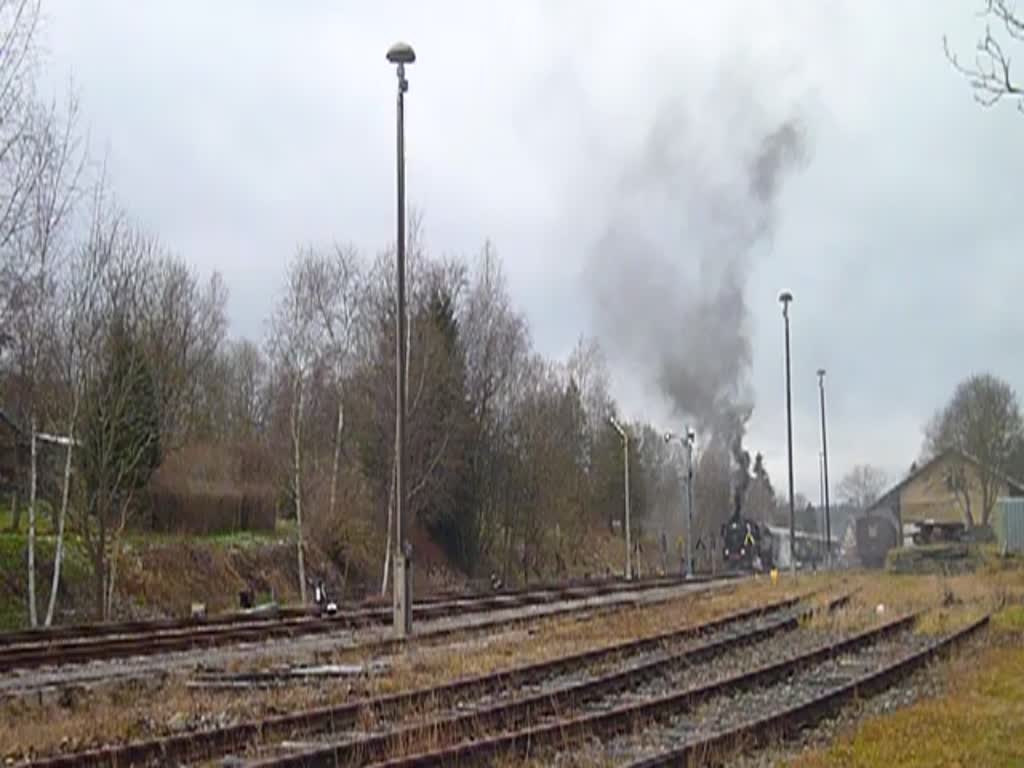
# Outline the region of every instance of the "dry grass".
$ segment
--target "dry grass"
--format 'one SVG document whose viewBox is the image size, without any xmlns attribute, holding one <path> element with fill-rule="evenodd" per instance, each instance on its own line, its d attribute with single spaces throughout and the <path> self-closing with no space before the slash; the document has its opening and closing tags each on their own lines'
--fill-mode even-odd
<svg viewBox="0 0 1024 768">
<path fill-rule="evenodd" d="M 831 615 L 818 615 L 811 622 L 811 626 L 842 631 L 855 631 L 867 628 L 883 618 L 887 619 L 910 612 L 921 611 L 922 615 L 916 626 L 917 631 L 930 634 L 941 634 L 952 630 L 984 614 L 997 611 L 1009 604 L 1024 603 L 1024 570 L 987 570 L 951 576 L 931 575 L 898 575 L 881 572 L 865 572 L 850 574 L 844 583 L 850 588 L 856 588 L 857 592 L 846 608 Z"/>
<path fill-rule="evenodd" d="M 711 592 L 694 593 L 665 603 L 639 607 L 629 606 L 605 615 L 540 618 L 526 626 L 495 635 L 455 638 L 443 645 L 420 644 L 388 658 L 390 668 L 382 675 L 241 692 L 217 692 L 188 689 L 184 677 L 172 677 L 162 684 L 127 686 L 84 694 L 65 704 L 6 704 L 0 708 L 0 756 L 24 756 L 31 747 L 40 754 L 77 750 L 106 743 L 149 738 L 176 730 L 213 727 L 265 715 L 341 703 L 376 694 L 433 686 L 462 677 L 479 675 L 564 656 L 688 626 L 766 602 L 818 590 L 819 605 L 837 593 L 858 589 L 848 608 L 830 616 L 819 614 L 808 623 L 851 631 L 879 622 L 876 606 L 885 604 L 884 619 L 909 610 L 927 609 L 921 630 L 933 632 L 949 629 L 971 616 L 1001 605 L 1024 603 L 1024 571 L 1000 571 L 944 578 L 939 576 L 894 576 L 882 573 L 802 574 L 794 584 L 785 574 L 776 586 L 764 577 Z M 320 656 L 317 661 L 365 662 L 372 660 L 366 651 L 348 650 Z M 282 654 L 268 654 L 244 666 L 253 671 L 284 660 Z M 501 765 L 542 765 L 507 759 Z M 447 735 L 437 732 L 429 741 L 437 741 Z"/>
<path fill-rule="evenodd" d="M 666 603 L 643 607 L 625 607 L 612 613 L 589 617 L 557 617 L 542 619 L 520 630 L 471 640 L 455 640 L 440 647 L 416 647 L 389 658 L 390 668 L 384 675 L 360 677 L 349 681 L 325 682 L 272 689 L 252 689 L 243 693 L 189 689 L 184 678 L 175 675 L 161 685 L 116 687 L 79 695 L 62 704 L 8 703 L 0 707 L 0 756 L 24 756 L 31 748 L 44 755 L 56 751 L 75 751 L 107 743 L 149 738 L 182 729 L 208 728 L 265 715 L 341 703 L 376 694 L 431 686 L 465 676 L 478 675 L 542 661 L 706 621 L 735 611 L 798 594 L 797 590 L 785 581 L 774 587 L 765 579 L 714 591 L 694 593 Z M 337 654 L 335 659 L 350 662 L 370 660 L 365 653 L 349 651 Z M 801 579 L 798 592 L 805 593 L 810 586 Z M 250 668 L 266 667 L 266 659 Z"/>
<path fill-rule="evenodd" d="M 978 573 L 953 576 L 896 576 L 880 572 L 800 575 L 798 583 L 803 589 L 823 589 L 817 600 L 822 604 L 833 594 L 857 589 L 847 608 L 831 614 L 819 613 L 806 622 L 809 626 L 853 632 L 909 611 L 924 611 L 916 631 L 931 633 L 949 632 L 986 613 L 997 611 L 993 620 L 993 646 L 980 657 L 965 654 L 953 664 L 943 667 L 949 690 L 957 690 L 957 701 L 942 700 L 898 713 L 876 726 L 872 725 L 830 749 L 795 762 L 793 768 L 889 768 L 893 766 L 1024 766 L 1024 570 L 990 568 Z M 566 747 L 558 764 L 567 766 L 602 765 L 603 756 L 584 747 Z M 550 756 L 541 755 L 524 760 L 510 758 L 501 763 L 504 768 L 535 768 L 550 764 Z M 958 739 L 960 728 L 973 730 L 967 740 Z M 967 691 L 960 690 L 963 680 L 969 681 Z M 877 610 L 879 604 L 886 606 L 881 616 Z"/>
<path fill-rule="evenodd" d="M 1016 605 L 1004 609 L 995 616 L 988 646 L 979 652 L 964 653 L 942 670 L 944 695 L 920 701 L 907 709 L 870 719 L 826 749 L 802 756 L 789 763 L 794 768 L 876 768 L 951 766 L 979 766 L 998 768 L 1024 765 L 1024 607 Z"/>
</svg>

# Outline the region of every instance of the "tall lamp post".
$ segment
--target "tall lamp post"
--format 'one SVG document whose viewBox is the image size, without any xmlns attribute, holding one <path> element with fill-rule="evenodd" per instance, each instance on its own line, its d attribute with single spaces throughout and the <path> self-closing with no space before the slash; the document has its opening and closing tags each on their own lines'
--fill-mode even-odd
<svg viewBox="0 0 1024 768">
<path fill-rule="evenodd" d="M 827 446 L 827 440 L 825 406 L 825 396 L 824 379 L 826 372 L 823 368 L 817 370 L 820 396 L 822 451 L 822 479 L 824 499 L 826 539 L 826 565 L 831 568 L 832 556 L 832 547 L 830 525 L 830 503 L 828 477 Z"/>
<path fill-rule="evenodd" d="M 406 344 L 405 250 L 406 246 L 405 219 L 404 97 L 409 85 L 405 77 L 405 65 L 415 62 L 415 51 L 406 43 L 398 42 L 387 51 L 387 60 L 397 66 L 397 226 L 396 250 L 397 254 L 396 283 L 397 296 L 396 349 L 396 446 L 395 469 L 395 518 L 393 548 L 393 630 L 398 637 L 406 637 L 412 633 L 412 548 L 404 542 L 403 536 L 407 531 L 406 505 Z"/>
<path fill-rule="evenodd" d="M 665 438 L 666 442 L 670 442 L 674 438 L 679 440 L 687 450 L 687 482 L 686 486 L 687 496 L 686 537 L 686 579 L 693 578 L 692 532 L 693 528 L 693 486 L 694 482 L 693 449 L 695 438 L 695 431 L 687 426 L 685 440 L 670 432 L 666 433 Z"/>
<path fill-rule="evenodd" d="M 629 454 L 629 440 L 628 433 L 617 421 L 614 417 L 610 417 L 609 422 L 618 433 L 623 441 L 624 471 L 624 505 L 626 553 L 625 564 L 625 580 L 632 580 L 631 522 L 630 514 Z"/>
<path fill-rule="evenodd" d="M 788 480 L 790 523 L 790 555 L 791 573 L 795 579 L 796 573 L 795 528 L 793 457 L 792 436 L 791 400 L 790 363 L 790 346 L 789 305 L 793 300 L 792 292 L 784 291 L 778 296 L 783 308 L 785 335 L 785 366 L 787 429 L 788 466 Z"/>
</svg>

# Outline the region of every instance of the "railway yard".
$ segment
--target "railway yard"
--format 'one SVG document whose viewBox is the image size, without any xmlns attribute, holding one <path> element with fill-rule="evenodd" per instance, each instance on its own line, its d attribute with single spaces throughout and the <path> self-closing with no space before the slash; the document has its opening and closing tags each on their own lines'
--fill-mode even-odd
<svg viewBox="0 0 1024 768">
<path fill-rule="evenodd" d="M 1024 599 L 1021 571 L 980 576 L 896 577 L 866 573 L 802 574 L 796 580 L 747 577 L 685 582 L 672 578 L 555 585 L 489 595 L 436 595 L 417 604 L 417 634 L 405 643 L 391 639 L 388 607 L 370 603 L 344 605 L 330 618 L 285 609 L 274 615 L 235 615 L 199 620 L 59 629 L 49 634 L 18 632 L 0 637 L 3 757 L 9 765 L 231 764 L 236 765 L 620 765 L 770 764 L 791 759 L 807 745 L 828 746 L 842 726 L 848 730 L 879 700 L 882 712 L 941 689 L 933 683 L 948 657 L 995 642 L 990 623 Z"/>
</svg>

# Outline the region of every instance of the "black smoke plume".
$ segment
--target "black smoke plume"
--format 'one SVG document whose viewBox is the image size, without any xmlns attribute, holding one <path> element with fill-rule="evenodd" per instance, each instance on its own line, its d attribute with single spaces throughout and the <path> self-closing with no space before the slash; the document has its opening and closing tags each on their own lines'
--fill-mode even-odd
<svg viewBox="0 0 1024 768">
<path fill-rule="evenodd" d="M 646 140 L 624 164 L 606 214 L 604 232 L 588 252 L 586 271 L 596 329 L 610 357 L 625 363 L 658 388 L 671 405 L 675 415 L 696 425 L 705 445 L 732 459 L 737 498 L 741 500 L 749 479 L 750 456 L 742 447 L 753 399 L 749 384 L 751 353 L 747 285 L 754 253 L 771 235 L 782 181 L 805 157 L 805 128 L 796 116 L 770 120 L 755 99 L 759 89 L 726 83 L 704 102 L 664 105 L 648 131 Z"/>
</svg>

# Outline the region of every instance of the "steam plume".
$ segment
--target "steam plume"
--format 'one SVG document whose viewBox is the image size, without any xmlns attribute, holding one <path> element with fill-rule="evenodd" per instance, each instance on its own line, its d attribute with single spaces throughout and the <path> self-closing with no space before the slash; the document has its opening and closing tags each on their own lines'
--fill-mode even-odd
<svg viewBox="0 0 1024 768">
<path fill-rule="evenodd" d="M 753 253 L 772 232 L 776 202 L 784 177 L 804 159 L 805 137 L 803 126 L 795 117 L 769 122 L 750 97 L 757 89 L 716 89 L 709 103 L 665 106 L 658 115 L 639 151 L 625 161 L 614 198 L 609 204 L 604 231 L 588 254 L 586 270 L 596 329 L 610 355 L 640 371 L 646 380 L 656 383 L 677 416 L 691 420 L 711 443 L 733 458 L 738 493 L 745 492 L 751 459 L 741 446 L 753 399 L 749 387 L 751 349 L 746 292 Z"/>
</svg>

